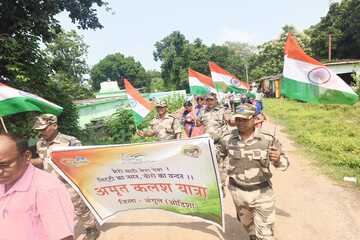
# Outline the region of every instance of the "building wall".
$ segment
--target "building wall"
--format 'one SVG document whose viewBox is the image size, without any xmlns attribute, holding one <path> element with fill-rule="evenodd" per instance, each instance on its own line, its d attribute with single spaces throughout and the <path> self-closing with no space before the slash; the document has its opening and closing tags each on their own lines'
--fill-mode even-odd
<svg viewBox="0 0 360 240">
<path fill-rule="evenodd" d="M 121 96 L 123 97 L 113 98 L 91 99 L 91 103 L 84 103 L 76 105 L 79 113 L 79 124 L 81 128 L 84 128 L 86 124 L 92 122 L 90 120 L 103 118 L 108 117 L 115 113 L 119 109 L 125 108 L 129 105 L 127 97 Z M 145 98 L 155 98 L 160 99 L 165 97 L 178 95 L 186 97 L 186 90 L 180 90 L 180 91 L 149 93 L 142 94 Z"/>
</svg>

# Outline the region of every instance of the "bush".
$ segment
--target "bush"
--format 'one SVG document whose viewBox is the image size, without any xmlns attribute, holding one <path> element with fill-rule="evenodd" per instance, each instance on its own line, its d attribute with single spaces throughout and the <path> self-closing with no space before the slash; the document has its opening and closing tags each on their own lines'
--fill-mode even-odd
<svg viewBox="0 0 360 240">
<path fill-rule="evenodd" d="M 360 102 L 352 106 L 342 105 L 315 105 L 284 99 L 265 99 L 265 111 L 276 121 L 285 126 L 288 133 L 295 141 L 303 146 L 307 152 L 311 152 L 321 165 L 329 167 L 331 171 L 337 178 L 341 179 L 345 176 L 357 176 L 360 180 Z"/>
</svg>

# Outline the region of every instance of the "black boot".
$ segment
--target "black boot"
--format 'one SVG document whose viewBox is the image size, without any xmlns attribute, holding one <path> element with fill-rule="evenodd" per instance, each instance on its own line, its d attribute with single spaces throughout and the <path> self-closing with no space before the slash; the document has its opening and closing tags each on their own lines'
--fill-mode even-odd
<svg viewBox="0 0 360 240">
<path fill-rule="evenodd" d="M 95 240 L 99 237 L 100 233 L 100 231 L 95 227 L 91 228 L 87 228 L 86 230 L 86 234 L 84 238 L 82 239 L 85 240 Z"/>
</svg>

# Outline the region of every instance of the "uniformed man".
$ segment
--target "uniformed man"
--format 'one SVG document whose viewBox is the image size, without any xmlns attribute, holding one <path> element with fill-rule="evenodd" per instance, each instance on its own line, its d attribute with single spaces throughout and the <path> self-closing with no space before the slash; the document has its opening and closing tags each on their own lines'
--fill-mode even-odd
<svg viewBox="0 0 360 240">
<path fill-rule="evenodd" d="M 167 113 L 167 105 L 165 101 L 156 101 L 155 104 L 156 110 L 158 114 L 158 116 L 151 121 L 150 124 L 150 129 L 146 131 L 137 131 L 137 134 L 142 137 L 149 137 L 156 136 L 160 141 L 167 140 L 176 139 L 180 139 L 181 135 L 181 126 L 177 118 Z"/>
<path fill-rule="evenodd" d="M 273 135 L 254 130 L 258 120 L 255 116 L 255 106 L 248 104 L 241 104 L 235 109 L 235 113 L 232 116 L 237 128 L 231 131 L 229 135 L 225 136 L 223 141 L 222 150 L 227 157 L 228 165 L 229 186 L 228 187 L 233 199 L 237 212 L 237 217 L 249 234 L 251 240 L 274 240 L 275 197 L 272 188 L 271 180 L 272 175 L 269 168 L 271 163 L 276 168 L 283 170 L 287 169 L 289 165 L 287 158 L 281 149 L 281 145 Z"/>
<path fill-rule="evenodd" d="M 220 106 L 218 102 L 216 93 L 210 93 L 205 97 L 206 103 L 206 107 L 202 111 L 198 120 L 197 121 L 197 126 L 203 125 L 205 129 L 205 133 L 209 134 L 209 135 L 214 141 L 216 149 L 216 154 L 220 175 L 222 185 L 223 189 L 224 194 L 224 189 L 226 182 L 227 174 L 226 176 L 225 156 L 219 150 L 221 146 L 220 142 L 225 134 L 228 134 L 228 128 L 227 123 L 229 120 L 229 112 Z"/>
<path fill-rule="evenodd" d="M 32 163 L 35 165 L 42 168 L 47 171 L 53 173 L 59 177 L 65 184 L 69 192 L 70 192 L 76 215 L 79 219 L 82 225 L 86 229 L 86 234 L 83 240 L 93 240 L 97 239 L 100 233 L 95 219 L 88 208 L 74 189 L 59 176 L 52 168 L 48 163 L 48 159 L 50 158 L 50 153 L 52 149 L 56 146 L 80 146 L 81 142 L 77 139 L 75 137 L 62 134 L 58 131 L 57 116 L 50 114 L 43 114 L 37 118 L 33 128 L 36 130 L 40 131 L 41 138 L 37 143 L 37 152 L 40 158 L 36 160 Z"/>
</svg>

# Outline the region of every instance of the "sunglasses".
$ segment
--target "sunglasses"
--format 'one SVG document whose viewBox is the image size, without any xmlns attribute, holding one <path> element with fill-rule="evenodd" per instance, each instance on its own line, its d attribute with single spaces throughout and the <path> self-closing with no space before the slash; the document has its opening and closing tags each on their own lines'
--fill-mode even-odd
<svg viewBox="0 0 360 240">
<path fill-rule="evenodd" d="M 200 97 L 198 98 L 196 99 L 198 100 L 203 100 L 205 99 Z"/>
</svg>

